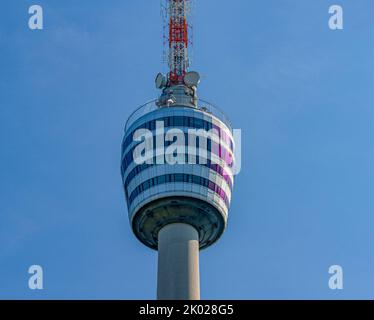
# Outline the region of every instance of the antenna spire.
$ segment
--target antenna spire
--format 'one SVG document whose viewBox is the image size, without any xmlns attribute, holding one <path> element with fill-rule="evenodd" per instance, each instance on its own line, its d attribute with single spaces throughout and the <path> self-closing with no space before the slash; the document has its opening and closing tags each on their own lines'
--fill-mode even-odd
<svg viewBox="0 0 374 320">
<path fill-rule="evenodd" d="M 184 77 L 189 67 L 189 61 L 188 48 L 191 43 L 189 37 L 189 30 L 192 28 L 188 21 L 188 17 L 190 16 L 191 8 L 191 0 L 166 0 L 165 8 L 166 14 L 165 13 L 164 30 L 168 24 L 168 64 L 169 68 L 168 79 L 170 84 L 183 84 Z"/>
</svg>

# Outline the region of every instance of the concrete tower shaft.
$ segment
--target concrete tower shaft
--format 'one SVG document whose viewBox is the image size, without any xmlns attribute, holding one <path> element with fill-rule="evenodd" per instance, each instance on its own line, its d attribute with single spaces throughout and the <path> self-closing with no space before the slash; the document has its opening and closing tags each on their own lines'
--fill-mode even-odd
<svg viewBox="0 0 374 320">
<path fill-rule="evenodd" d="M 158 283 L 157 298 L 160 300 L 168 300 L 172 299 L 183 300 L 200 300 L 199 258 L 199 236 L 195 228 L 190 225 L 182 223 L 174 223 L 166 226 L 161 229 L 159 233 Z"/>
</svg>

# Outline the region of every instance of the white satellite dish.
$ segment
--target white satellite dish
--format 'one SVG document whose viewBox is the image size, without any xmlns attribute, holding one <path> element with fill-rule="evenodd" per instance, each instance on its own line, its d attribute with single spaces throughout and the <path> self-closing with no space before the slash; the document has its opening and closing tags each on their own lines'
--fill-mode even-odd
<svg viewBox="0 0 374 320">
<path fill-rule="evenodd" d="M 197 86 L 200 82 L 200 76 L 198 72 L 192 71 L 186 74 L 184 78 L 184 82 L 187 86 L 191 87 L 195 86 L 196 88 Z"/>
<path fill-rule="evenodd" d="M 162 73 L 158 73 L 155 80 L 156 88 L 161 89 L 166 86 L 166 78 Z"/>
</svg>

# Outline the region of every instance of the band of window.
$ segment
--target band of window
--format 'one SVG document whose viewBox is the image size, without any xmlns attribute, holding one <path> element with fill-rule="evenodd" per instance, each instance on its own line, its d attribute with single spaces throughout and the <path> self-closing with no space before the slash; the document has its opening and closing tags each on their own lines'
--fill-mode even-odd
<svg viewBox="0 0 374 320">
<path fill-rule="evenodd" d="M 209 121 L 198 118 L 186 116 L 171 116 L 167 117 L 162 117 L 158 119 L 151 120 L 140 125 L 124 138 L 122 146 L 122 152 L 133 140 L 133 136 L 136 131 L 140 129 L 147 129 L 151 131 L 155 130 L 157 121 L 164 121 L 164 128 L 173 127 L 187 127 L 197 129 L 203 129 L 207 131 L 213 129 L 218 131 L 220 139 L 226 142 L 229 146 L 232 151 L 233 149 L 233 142 L 230 136 L 220 127 L 216 125 Z"/>
<path fill-rule="evenodd" d="M 211 139 L 207 139 L 207 152 L 211 152 L 221 158 L 228 166 L 228 167 L 232 168 L 233 164 L 233 158 L 231 154 L 225 147 L 220 144 L 216 147 L 219 147 L 212 150 L 212 143 Z M 122 164 L 124 168 L 128 167 L 133 161 L 133 154 L 136 147 L 136 145 L 130 149 L 122 159 Z M 185 144 L 186 150 L 188 147 L 188 133 L 184 133 L 185 137 Z M 153 137 L 154 141 L 153 142 L 154 149 L 152 150 L 155 151 L 156 141 L 155 142 L 156 137 L 154 136 Z M 165 142 L 165 147 L 166 147 L 173 143 L 173 142 L 169 141 Z M 197 143 L 196 148 L 200 148 L 199 147 Z M 195 158 L 199 158 L 198 154 Z M 198 142 L 198 138 L 197 141 Z"/>
<path fill-rule="evenodd" d="M 145 181 L 135 188 L 131 194 L 128 200 L 128 206 L 130 207 L 135 198 L 145 191 L 155 186 L 164 184 L 169 183 L 174 183 L 181 182 L 194 184 L 202 186 L 207 188 L 215 192 L 225 203 L 228 208 L 230 204 L 230 201 L 223 189 L 208 179 L 199 176 L 188 174 L 176 173 L 178 174 L 168 174 L 155 177 Z"/>
<path fill-rule="evenodd" d="M 218 164 L 212 163 L 212 161 L 208 159 L 207 158 L 206 163 L 199 164 L 197 160 L 196 166 L 197 165 L 199 165 L 204 166 L 214 171 L 220 175 L 228 184 L 231 190 L 233 186 L 232 179 L 229 173 L 223 168 Z M 134 178 L 143 171 L 147 169 L 156 165 L 158 164 L 149 164 L 143 163 L 143 164 L 135 166 L 129 173 L 124 181 L 124 185 L 126 196 L 127 198 L 127 189 L 129 185 L 133 178 Z M 124 178 L 125 168 L 121 165 L 123 179 Z M 186 159 L 186 163 L 187 163 L 188 154 L 185 155 Z M 186 164 L 188 165 L 193 165 L 191 164 Z M 156 159 L 156 157 L 153 158 Z"/>
</svg>

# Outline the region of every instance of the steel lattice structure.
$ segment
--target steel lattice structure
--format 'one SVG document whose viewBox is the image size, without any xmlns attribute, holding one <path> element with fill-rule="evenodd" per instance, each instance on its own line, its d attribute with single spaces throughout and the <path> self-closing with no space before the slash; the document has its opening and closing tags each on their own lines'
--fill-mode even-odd
<svg viewBox="0 0 374 320">
<path fill-rule="evenodd" d="M 191 44 L 190 33 L 192 26 L 188 20 L 191 13 L 191 4 L 193 0 L 164 0 L 162 3 L 162 9 L 164 21 L 164 45 L 168 47 L 167 60 L 169 69 L 168 78 L 171 84 L 182 84 L 184 76 L 188 70 L 190 63 L 188 49 Z"/>
</svg>

